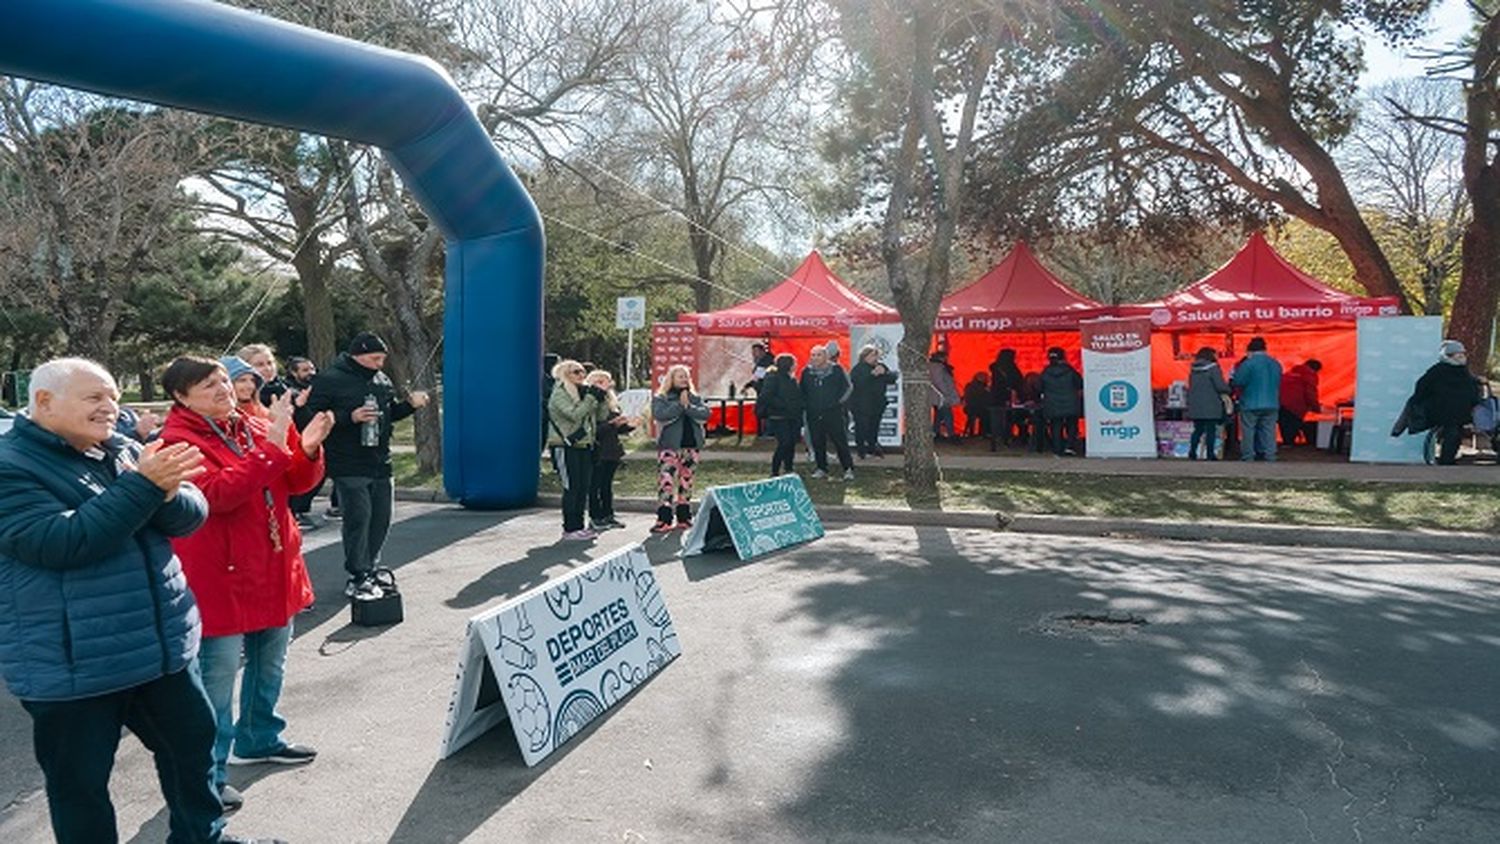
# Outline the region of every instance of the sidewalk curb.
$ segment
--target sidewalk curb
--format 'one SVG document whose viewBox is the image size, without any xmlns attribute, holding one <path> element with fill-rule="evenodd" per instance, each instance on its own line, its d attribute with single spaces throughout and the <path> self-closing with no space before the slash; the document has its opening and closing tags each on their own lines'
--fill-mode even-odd
<svg viewBox="0 0 1500 844">
<path fill-rule="evenodd" d="M 819 517 L 828 522 L 904 526 L 1002 530 L 1018 533 L 1081 536 L 1142 538 L 1177 541 L 1363 550 L 1397 551 L 1472 556 L 1496 556 L 1497 540 L 1486 534 L 1421 530 L 1401 531 L 1321 526 L 1251 525 L 1223 522 L 1183 522 L 1179 521 L 1022 514 L 1012 516 L 992 511 L 913 511 L 839 505 L 819 506 Z M 451 503 L 441 490 L 397 489 L 396 500 L 430 503 Z M 618 498 L 615 508 L 624 513 L 655 513 L 655 500 L 642 498 Z M 553 494 L 539 495 L 535 507 L 560 508 L 561 496 Z"/>
</svg>

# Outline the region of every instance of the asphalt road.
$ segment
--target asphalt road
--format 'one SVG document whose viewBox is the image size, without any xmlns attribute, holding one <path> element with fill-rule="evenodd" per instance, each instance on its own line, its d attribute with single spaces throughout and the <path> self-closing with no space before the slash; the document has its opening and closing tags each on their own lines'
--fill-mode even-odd
<svg viewBox="0 0 1500 844">
<path fill-rule="evenodd" d="M 684 654 L 540 767 L 526 768 L 503 725 L 444 763 L 436 758 L 465 617 L 647 534 L 644 515 L 591 548 L 553 545 L 559 522 L 554 513 L 486 514 L 404 503 L 388 554 L 406 591 L 408 622 L 382 631 L 350 627 L 338 591 L 343 575 L 331 531 L 315 532 L 310 562 L 323 602 L 299 619 L 283 702 L 290 738 L 319 746 L 320 760 L 302 769 L 232 769 L 248 801 L 230 827 L 241 834 L 277 834 L 299 844 L 334 842 L 974 841 L 979 842 L 1492 842 L 1500 834 L 1500 561 L 1401 554 L 1061 538 L 958 530 L 836 525 L 817 543 L 747 564 L 725 557 L 677 559 L 675 536 L 647 541 Z M 0 692 L 0 841 L 16 844 L 51 841 L 25 714 Z M 113 783 L 123 840 L 160 842 L 166 819 L 148 755 L 127 738 Z"/>
</svg>

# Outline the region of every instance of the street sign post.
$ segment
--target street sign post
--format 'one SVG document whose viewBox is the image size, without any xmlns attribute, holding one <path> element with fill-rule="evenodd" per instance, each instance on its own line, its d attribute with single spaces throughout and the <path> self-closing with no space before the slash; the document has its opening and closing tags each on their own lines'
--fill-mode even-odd
<svg viewBox="0 0 1500 844">
<path fill-rule="evenodd" d="M 623 374 L 622 383 L 624 389 L 630 389 L 630 377 L 633 366 L 633 340 L 634 330 L 645 327 L 645 297 L 620 297 L 617 301 L 617 313 L 616 322 L 617 328 L 627 330 L 627 354 L 625 370 Z"/>
</svg>

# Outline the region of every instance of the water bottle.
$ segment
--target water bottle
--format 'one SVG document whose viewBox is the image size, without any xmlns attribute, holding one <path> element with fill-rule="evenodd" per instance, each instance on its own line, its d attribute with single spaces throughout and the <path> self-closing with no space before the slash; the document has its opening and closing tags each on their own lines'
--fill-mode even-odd
<svg viewBox="0 0 1500 844">
<path fill-rule="evenodd" d="M 380 440 L 380 433 L 379 420 L 378 416 L 362 423 L 361 432 L 361 445 L 365 447 L 378 447 Z M 379 407 L 375 396 L 369 394 L 364 398 L 363 409 L 378 411 Z"/>
</svg>

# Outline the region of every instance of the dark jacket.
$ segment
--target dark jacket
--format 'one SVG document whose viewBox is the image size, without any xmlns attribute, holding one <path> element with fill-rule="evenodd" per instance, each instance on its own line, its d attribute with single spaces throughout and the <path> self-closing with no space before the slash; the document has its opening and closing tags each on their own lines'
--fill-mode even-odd
<svg viewBox="0 0 1500 844">
<path fill-rule="evenodd" d="M 686 447 L 701 448 L 706 444 L 705 424 L 712 413 L 700 395 L 689 393 L 689 407 L 683 408 L 680 399 L 680 391 L 674 388 L 667 395 L 655 394 L 652 399 L 652 412 L 654 420 L 661 426 L 658 438 L 658 449 L 673 450 Z"/>
<path fill-rule="evenodd" d="M 1202 420 L 1217 420 L 1225 418 L 1226 414 L 1222 397 L 1231 393 L 1218 361 L 1196 360 L 1190 371 L 1188 382 L 1187 415 L 1189 419 Z"/>
<path fill-rule="evenodd" d="M 1469 372 L 1466 366 L 1440 362 L 1430 367 L 1417 382 L 1412 400 L 1425 408 L 1427 423 L 1432 426 L 1464 425 L 1471 421 L 1474 406 L 1481 401 L 1481 389 L 1479 381 Z"/>
<path fill-rule="evenodd" d="M 395 386 L 384 373 L 363 367 L 347 353 L 341 353 L 332 365 L 315 376 L 305 408 L 309 416 L 327 410 L 335 412 L 335 426 L 323 444 L 328 477 L 359 477 L 386 478 L 391 476 L 390 441 L 393 423 L 413 415 L 414 409 L 409 402 L 396 400 Z M 352 420 L 351 413 L 362 406 L 367 395 L 373 395 L 381 412 L 378 422 L 380 434 L 378 447 L 361 446 L 361 424 Z"/>
<path fill-rule="evenodd" d="M 794 419 L 800 421 L 803 415 L 805 404 L 801 386 L 789 374 L 781 372 L 773 366 L 767 373 L 757 397 L 756 407 L 757 413 L 768 419 Z"/>
<path fill-rule="evenodd" d="M 1230 378 L 1231 385 L 1242 389 L 1238 404 L 1241 411 L 1278 410 L 1280 405 L 1280 389 L 1282 370 L 1280 363 L 1263 351 L 1254 351 L 1248 353 L 1236 366 Z"/>
<path fill-rule="evenodd" d="M 849 398 L 852 386 L 846 373 L 840 366 L 831 365 L 825 369 L 818 370 L 810 366 L 804 368 L 801 375 L 800 384 L 807 415 L 811 417 L 821 417 L 834 412 L 842 412 L 842 406 Z"/>
<path fill-rule="evenodd" d="M 276 398 L 294 388 L 287 378 L 277 377 L 261 387 L 258 394 L 259 402 L 268 408 Z"/>
<path fill-rule="evenodd" d="M 976 380 L 971 380 L 965 387 L 963 395 L 963 402 L 966 413 L 976 413 L 986 411 L 990 406 L 990 396 L 988 385 Z"/>
<path fill-rule="evenodd" d="M 0 669 L 11 692 L 21 700 L 56 701 L 98 696 L 136 686 L 184 669 L 197 654 L 200 638 L 199 612 L 168 538 L 192 533 L 207 519 L 207 503 L 197 488 L 185 483 L 170 503 L 152 482 L 128 468 L 139 456 L 140 446 L 116 435 L 91 458 L 27 418 L 16 418 L 13 430 L 0 437 L 0 616 Z"/>
<path fill-rule="evenodd" d="M 621 462 L 625 456 L 625 450 L 622 440 L 622 436 L 634 430 L 634 425 L 616 425 L 611 422 L 623 414 L 613 411 L 608 411 L 605 419 L 597 423 L 595 460 L 599 462 Z"/>
<path fill-rule="evenodd" d="M 1065 361 L 1052 361 L 1044 368 L 1040 377 L 1041 403 L 1044 418 L 1060 418 L 1077 417 L 1082 415 L 1081 391 L 1083 386 L 1081 375 Z"/>
<path fill-rule="evenodd" d="M 874 374 L 874 367 L 864 361 L 859 361 L 850 372 L 850 379 L 852 387 L 850 402 L 855 413 L 867 416 L 879 416 L 889 402 L 888 388 L 898 380 L 897 373 L 888 371 L 880 375 Z"/>
<path fill-rule="evenodd" d="M 998 360 L 989 366 L 991 407 L 1008 407 L 1014 403 L 1026 401 L 1026 388 L 1023 375 L 1012 359 L 1008 362 Z"/>
</svg>

